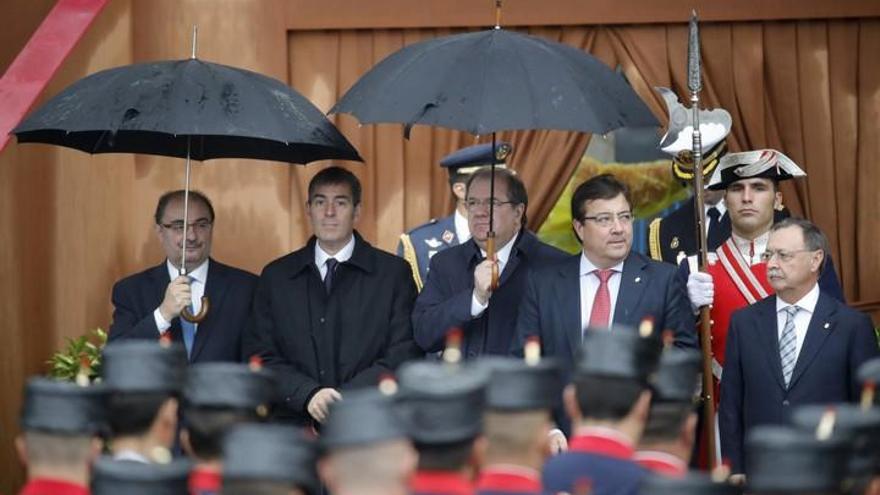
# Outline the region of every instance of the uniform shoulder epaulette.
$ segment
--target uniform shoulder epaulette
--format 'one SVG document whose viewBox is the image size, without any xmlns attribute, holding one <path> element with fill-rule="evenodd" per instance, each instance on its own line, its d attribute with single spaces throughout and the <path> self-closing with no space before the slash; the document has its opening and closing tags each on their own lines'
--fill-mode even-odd
<svg viewBox="0 0 880 495">
<path fill-rule="evenodd" d="M 649 225 L 649 236 L 648 240 L 649 246 L 649 253 L 651 258 L 657 261 L 663 261 L 662 252 L 660 244 L 660 227 L 662 219 L 663 218 L 659 217 L 652 220 Z"/>
<path fill-rule="evenodd" d="M 403 233 L 400 237 L 400 241 L 403 247 L 403 257 L 410 266 L 414 281 L 418 291 L 421 291 L 423 284 L 419 271 L 418 262 L 414 246 L 409 234 Z"/>
</svg>

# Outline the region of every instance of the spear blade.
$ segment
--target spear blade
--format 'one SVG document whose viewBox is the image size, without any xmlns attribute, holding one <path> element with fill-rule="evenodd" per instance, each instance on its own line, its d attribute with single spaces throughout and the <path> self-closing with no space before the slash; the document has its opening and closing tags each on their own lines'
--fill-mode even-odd
<svg viewBox="0 0 880 495">
<path fill-rule="evenodd" d="M 696 12 L 692 10 L 692 15 L 689 24 L 688 53 L 688 88 L 693 93 L 698 93 L 702 90 L 701 69 L 700 46 L 698 20 Z"/>
</svg>

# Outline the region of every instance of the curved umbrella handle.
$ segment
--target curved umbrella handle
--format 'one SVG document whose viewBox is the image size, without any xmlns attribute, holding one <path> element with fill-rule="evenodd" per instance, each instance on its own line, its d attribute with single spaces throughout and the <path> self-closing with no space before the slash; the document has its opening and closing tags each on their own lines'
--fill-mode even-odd
<svg viewBox="0 0 880 495">
<path fill-rule="evenodd" d="M 183 308 L 181 312 L 180 316 L 187 321 L 193 323 L 198 323 L 202 321 L 206 317 L 208 312 L 210 309 L 210 304 L 209 299 L 206 295 L 201 298 L 201 307 L 199 312 L 195 315 L 191 313 L 188 307 Z"/>
</svg>

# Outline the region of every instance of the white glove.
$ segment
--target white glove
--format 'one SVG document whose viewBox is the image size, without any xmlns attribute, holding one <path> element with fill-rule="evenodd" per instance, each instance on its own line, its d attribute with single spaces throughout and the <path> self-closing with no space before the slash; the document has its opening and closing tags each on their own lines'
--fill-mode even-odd
<svg viewBox="0 0 880 495">
<path fill-rule="evenodd" d="M 702 272 L 691 272 L 688 277 L 687 286 L 687 290 L 692 309 L 696 314 L 700 307 L 712 304 L 714 296 L 714 286 L 712 277 L 710 274 Z"/>
</svg>

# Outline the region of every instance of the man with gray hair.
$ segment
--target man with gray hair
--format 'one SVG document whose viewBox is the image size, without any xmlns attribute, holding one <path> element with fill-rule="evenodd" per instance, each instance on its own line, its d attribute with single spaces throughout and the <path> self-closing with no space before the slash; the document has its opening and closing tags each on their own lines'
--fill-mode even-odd
<svg viewBox="0 0 880 495">
<path fill-rule="evenodd" d="M 824 234 L 809 220 L 790 218 L 773 225 L 762 259 L 767 264 L 767 278 L 775 294 L 736 312 L 732 316 L 727 337 L 724 372 L 720 393 L 719 423 L 722 455 L 732 463 L 732 473 L 741 481 L 747 464 L 743 444 L 749 430 L 759 425 L 783 423 L 792 407 L 807 404 L 857 401 L 861 393 L 856 372 L 862 363 L 880 354 L 870 319 L 865 315 L 848 307 L 819 288 L 818 280 L 828 254 L 828 243 Z"/>
</svg>

